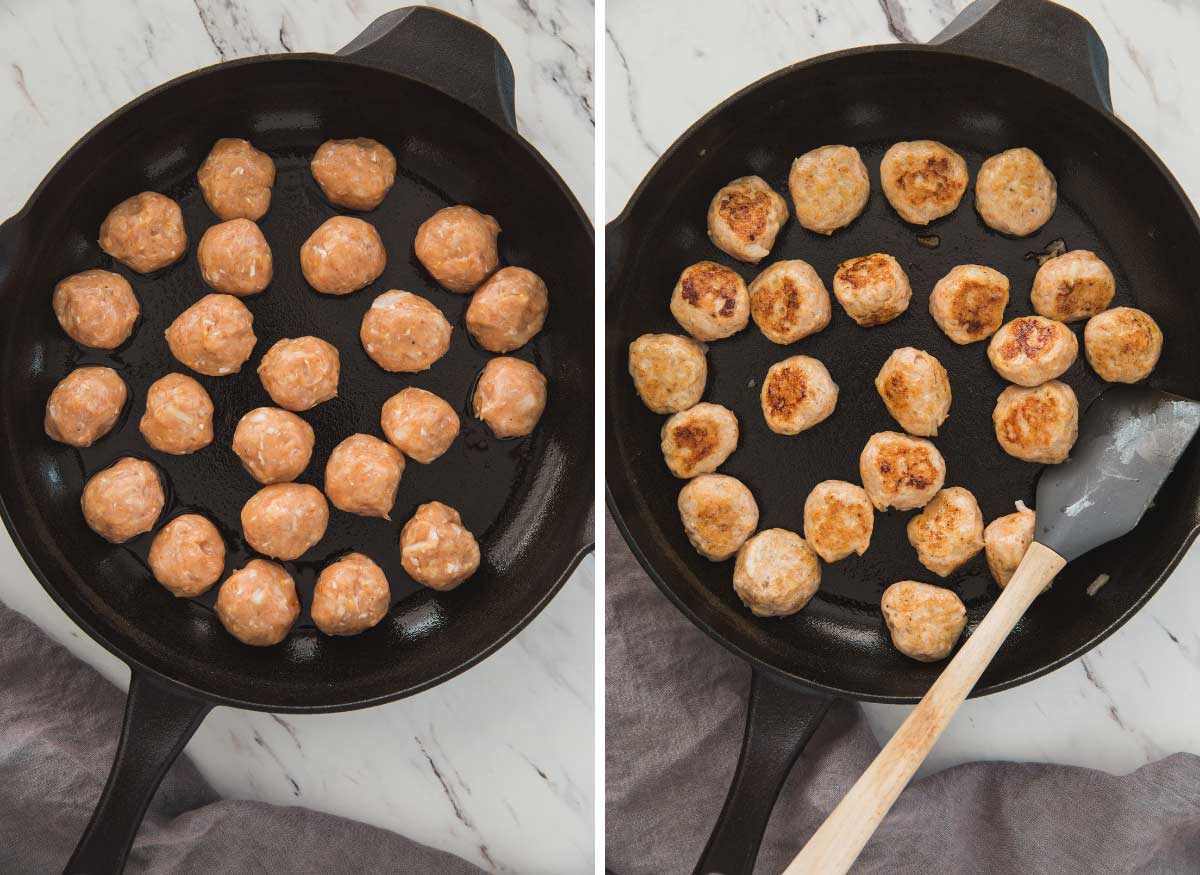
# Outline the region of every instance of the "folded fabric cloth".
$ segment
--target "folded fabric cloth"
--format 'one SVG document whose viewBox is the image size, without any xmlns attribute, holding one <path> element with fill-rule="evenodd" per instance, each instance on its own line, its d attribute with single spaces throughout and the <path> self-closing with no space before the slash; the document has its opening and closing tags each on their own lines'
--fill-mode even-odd
<svg viewBox="0 0 1200 875">
<path fill-rule="evenodd" d="M 740 749 L 750 674 L 749 667 L 693 626 L 648 579 L 608 518 L 606 557 L 606 757 L 607 867 L 617 875 L 687 875 L 692 872 L 722 806 Z M 1049 765 L 992 762 L 962 765 L 917 781 L 908 788 L 852 870 L 857 875 L 1181 875 L 1200 872 L 1200 758 L 1180 753 L 1121 777 L 1087 769 Z M 880 750 L 857 704 L 835 703 L 785 784 L 769 824 L 754 872 L 778 875 Z"/>
<path fill-rule="evenodd" d="M 0 626 L 5 632 L 0 651 L 0 873 L 7 875 L 43 875 L 62 871 L 101 794 L 114 754 L 124 710 L 124 694 L 49 638 L 24 617 L 0 603 Z M 301 808 L 219 799 L 188 759 L 182 756 L 168 772 L 147 814 L 126 867 L 128 875 L 211 875 L 225 873 L 428 873 L 435 875 L 480 875 L 481 870 L 463 860 L 374 827 Z"/>
</svg>

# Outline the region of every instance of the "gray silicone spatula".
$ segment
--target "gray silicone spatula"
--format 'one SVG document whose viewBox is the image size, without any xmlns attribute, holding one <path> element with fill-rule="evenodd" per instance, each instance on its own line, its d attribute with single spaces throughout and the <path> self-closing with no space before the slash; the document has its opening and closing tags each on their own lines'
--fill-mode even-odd
<svg viewBox="0 0 1200 875">
<path fill-rule="evenodd" d="M 1146 387 L 1122 386 L 1109 389 L 1090 405 L 1081 420 L 1079 436 L 1067 462 L 1044 469 L 1036 490 L 1036 531 L 1034 540 L 1009 584 L 909 717 L 785 871 L 784 875 L 845 875 L 1019 619 L 1067 562 L 1134 529 L 1200 425 L 1200 403 Z"/>
</svg>

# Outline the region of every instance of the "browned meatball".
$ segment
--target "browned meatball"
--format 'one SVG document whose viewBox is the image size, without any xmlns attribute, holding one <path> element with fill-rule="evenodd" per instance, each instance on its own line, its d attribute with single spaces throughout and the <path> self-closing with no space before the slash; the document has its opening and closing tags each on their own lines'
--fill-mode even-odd
<svg viewBox="0 0 1200 875">
<path fill-rule="evenodd" d="M 795 435 L 816 425 L 832 414 L 836 406 L 839 390 L 823 363 L 809 356 L 797 355 L 772 365 L 764 378 L 760 392 L 760 401 L 764 416 L 770 429 L 778 434 Z"/>
<path fill-rule="evenodd" d="M 292 339 L 283 339 L 275 343 L 264 356 L 258 367 L 258 374 L 265 390 L 279 406 L 292 411 L 305 411 L 337 396 L 340 373 L 340 358 L 336 348 L 320 338 L 309 336 Z"/>
<path fill-rule="evenodd" d="M 345 216 L 334 216 L 318 227 L 302 246 L 300 255 L 302 271 L 307 282 L 318 292 L 331 295 L 345 295 L 366 287 L 380 276 L 386 266 L 387 256 L 381 237 L 374 227 L 361 219 Z"/>
<path fill-rule="evenodd" d="M 517 437 L 530 434 L 538 423 L 546 405 L 546 379 L 533 364 L 510 357 L 498 357 L 488 362 L 477 384 L 473 401 L 475 415 L 488 424 L 493 434 L 501 438 Z"/>
<path fill-rule="evenodd" d="M 733 576 L 733 587 L 740 600 L 758 617 L 786 616 L 798 612 L 810 601 L 820 585 L 820 564 L 814 550 L 796 533 L 784 529 L 775 528 L 762 531 L 750 538 L 738 551 Z"/>
<path fill-rule="evenodd" d="M 1131 307 L 1117 307 L 1094 316 L 1087 323 L 1084 334 L 1085 352 L 1088 362 L 1101 378 L 1110 382 L 1133 383 L 1148 377 L 1158 362 L 1163 344 L 1163 334 L 1155 320 L 1147 312 Z"/>
<path fill-rule="evenodd" d="M 1066 460 L 1078 434 L 1078 400 L 1069 385 L 1056 380 L 1051 380 L 1033 388 L 1010 386 L 999 395 L 993 414 L 993 420 L 996 438 L 1005 452 L 1021 460 L 1046 464 L 1056 464 Z"/>
<path fill-rule="evenodd" d="M 166 267 L 179 259 L 187 249 L 187 237 L 180 208 L 174 200 L 154 192 L 143 192 L 124 201 L 112 209 L 101 225 L 99 239 L 100 247 L 115 259 L 138 273 L 146 274 Z"/>
<path fill-rule="evenodd" d="M 162 452 L 177 455 L 189 454 L 207 446 L 212 442 L 214 405 L 203 385 L 191 377 L 173 372 L 161 378 L 151 385 L 147 394 L 145 411 L 139 425 L 140 432 L 151 447 Z"/>
<path fill-rule="evenodd" d="M 111 466 L 99 472 L 88 481 L 82 493 L 81 506 L 86 522 L 92 530 L 111 543 L 122 543 L 152 529 L 165 504 L 165 496 L 157 470 L 153 464 L 131 457 L 124 457 Z"/>
<path fill-rule="evenodd" d="M 943 486 L 946 474 L 946 463 L 940 452 L 930 441 L 894 432 L 878 432 L 870 438 L 860 456 L 860 477 L 864 488 L 877 510 L 884 511 L 891 507 L 901 510 L 910 510 L 925 506 Z"/>
<path fill-rule="evenodd" d="M 1089 318 L 1102 312 L 1109 306 L 1115 293 L 1115 278 L 1105 262 L 1088 250 L 1073 250 L 1045 262 L 1036 273 L 1031 292 L 1031 305 L 1037 314 L 1063 322 L 1071 322 Z"/>
<path fill-rule="evenodd" d="M 736 449 L 739 437 L 739 425 L 735 414 L 724 406 L 708 403 L 701 403 L 668 418 L 661 430 L 661 448 L 667 465 L 674 476 L 685 479 L 715 471 Z"/>
<path fill-rule="evenodd" d="M 750 313 L 750 297 L 744 279 L 734 271 L 712 261 L 701 261 L 684 269 L 674 289 L 669 308 L 680 325 L 694 338 L 701 341 L 712 341 L 730 336 L 746 326 Z"/>
<path fill-rule="evenodd" d="M 224 221 L 240 218 L 258 221 L 269 209 L 276 172 L 272 159 L 243 139 L 223 138 L 217 141 L 198 171 L 198 182 L 205 201 L 214 214 Z"/>
<path fill-rule="evenodd" d="M 928 140 L 895 143 L 885 154 L 880 165 L 881 186 L 887 199 L 903 220 L 913 224 L 924 225 L 955 211 L 968 185 L 968 172 L 965 160 L 958 154 L 940 142 Z"/>
<path fill-rule="evenodd" d="M 272 278 L 273 267 L 272 252 L 259 227 L 249 219 L 236 219 L 210 227 L 203 235 L 198 247 L 198 263 L 203 280 L 216 291 L 239 296 L 254 295 L 266 289 Z"/>
<path fill-rule="evenodd" d="M 828 235 L 852 222 L 863 211 L 869 198 L 870 184 L 868 172 L 856 148 L 844 145 L 826 145 L 808 152 L 794 159 L 789 175 L 789 187 L 797 220 L 805 229 Z"/>
<path fill-rule="evenodd" d="M 873 532 L 874 510 L 866 491 L 854 484 L 839 480 L 826 480 L 816 485 L 806 499 L 803 510 L 804 536 L 811 548 L 826 562 L 840 561 L 853 553 L 863 555 L 869 547 Z"/>
<path fill-rule="evenodd" d="M 314 591 L 311 612 L 314 623 L 324 634 L 339 636 L 358 634 L 378 624 L 386 615 L 390 602 L 390 588 L 385 574 L 377 564 L 361 553 L 350 553 L 324 568 L 318 578 Z"/>
<path fill-rule="evenodd" d="M 407 387 L 387 400 L 381 409 L 381 427 L 390 442 L 410 459 L 423 464 L 430 463 L 445 453 L 459 433 L 460 419 L 449 403 L 433 393 L 416 387 Z"/>
<path fill-rule="evenodd" d="M 404 455 L 387 442 L 366 434 L 354 434 L 340 442 L 330 455 L 325 470 L 325 492 L 332 504 L 345 512 L 388 519 L 405 466 Z"/>
<path fill-rule="evenodd" d="M 899 263 L 893 256 L 883 253 L 874 253 L 845 261 L 840 264 L 833 280 L 834 294 L 848 314 L 860 326 L 869 327 L 887 323 L 901 315 L 908 308 L 912 294 L 909 278 Z"/>
<path fill-rule="evenodd" d="M 1009 279 L 1001 273 L 991 268 L 978 265 L 958 265 L 935 284 L 929 300 L 929 311 L 937 324 L 955 344 L 965 345 L 987 338 L 1000 328 L 1009 297 Z"/>
<path fill-rule="evenodd" d="M 329 516 L 328 505 L 322 492 L 314 486 L 294 483 L 278 483 L 263 487 L 244 504 L 240 516 L 244 538 L 252 549 L 269 557 L 285 560 L 296 559 L 318 543 L 325 534 Z"/>
<path fill-rule="evenodd" d="M 487 350 L 499 353 L 509 352 L 523 346 L 542 329 L 548 309 L 548 293 L 544 282 L 534 272 L 518 267 L 507 267 L 498 271 L 481 286 L 473 295 L 465 317 L 468 330 L 478 343 Z"/>
<path fill-rule="evenodd" d="M 274 407 L 261 407 L 250 411 L 240 419 L 234 433 L 232 447 L 247 472 L 258 482 L 266 485 L 293 480 L 300 475 L 309 463 L 315 440 L 313 429 L 305 420 L 291 412 Z"/>
<path fill-rule="evenodd" d="M 702 474 L 688 481 L 679 494 L 677 504 L 681 520 L 688 538 L 699 554 L 712 561 L 723 561 L 734 555 L 754 532 L 758 525 L 759 509 L 751 491 L 739 479 L 721 474 Z"/>
<path fill-rule="evenodd" d="M 788 218 L 787 202 L 759 176 L 748 176 L 736 179 L 721 188 L 712 199 L 707 214 L 708 239 L 719 249 L 739 260 L 756 264 L 769 254 L 781 228 Z"/>
<path fill-rule="evenodd" d="M 222 376 L 238 372 L 251 354 L 257 341 L 253 328 L 253 315 L 236 297 L 222 294 L 209 294 L 180 314 L 166 330 L 165 335 L 169 347 L 174 357 L 188 368 L 208 376 Z"/>
<path fill-rule="evenodd" d="M 893 351 L 875 379 L 875 386 L 892 417 L 910 434 L 921 436 L 935 436 L 939 427 L 949 415 L 952 399 L 952 393 L 946 370 L 936 358 L 927 352 L 910 347 L 904 347 Z"/>
<path fill-rule="evenodd" d="M 638 394 L 647 408 L 656 413 L 674 413 L 688 409 L 699 401 L 705 388 L 707 377 L 707 365 L 704 348 L 689 337 L 663 334 L 643 334 L 629 345 L 629 371 Z"/>
<path fill-rule="evenodd" d="M 961 487 L 948 487 L 943 489 L 925 506 L 924 510 L 909 521 L 907 531 L 909 542 L 917 550 L 918 559 L 923 566 L 942 577 L 947 576 L 979 553 L 984 548 L 984 531 L 982 514 L 975 498 L 969 490 Z"/>
<path fill-rule="evenodd" d="M 468 294 L 499 268 L 497 241 L 501 228 L 492 216 L 483 214 L 469 206 L 460 205 L 440 209 L 419 227 L 414 244 L 416 256 L 437 282 L 449 291 Z"/>
<path fill-rule="evenodd" d="M 190 597 L 202 594 L 215 584 L 224 569 L 226 552 L 224 543 L 215 526 L 204 517 L 196 514 L 185 514 L 174 519 L 161 529 L 153 539 L 148 558 L 148 563 L 156 580 L 177 597 Z"/>
<path fill-rule="evenodd" d="M 435 501 L 419 506 L 413 517 L 403 527 L 400 540 L 402 565 L 407 573 L 418 583 L 439 591 L 449 591 L 461 584 L 477 570 L 480 560 L 479 546 L 472 533 L 463 526 L 459 512 L 446 505 Z"/>
<path fill-rule="evenodd" d="M 55 288 L 52 301 L 53 310 L 62 328 L 72 340 L 84 346 L 103 349 L 114 349 L 130 337 L 140 312 L 140 306 L 129 283 L 121 275 L 98 269 L 84 271 L 62 279 Z"/>
<path fill-rule="evenodd" d="M 300 606 L 293 579 L 284 568 L 276 563 L 260 559 L 254 559 L 241 569 L 234 572 L 220 587 L 215 607 L 218 618 L 229 633 L 245 644 L 256 646 L 271 646 L 282 641 L 299 616 Z"/>
<path fill-rule="evenodd" d="M 1018 385 L 1032 387 L 1062 375 L 1074 362 L 1078 353 L 1078 341 L 1073 332 L 1064 323 L 1034 315 L 1020 317 L 1005 324 L 990 340 L 987 352 L 989 360 L 999 375 Z"/>
<path fill-rule="evenodd" d="M 931 662 L 946 659 L 966 627 L 967 615 L 965 606 L 956 594 L 951 590 L 917 581 L 905 580 L 891 585 L 885 590 L 880 604 L 894 645 L 900 652 L 918 661 Z"/>
<path fill-rule="evenodd" d="M 777 262 L 763 270 L 749 285 L 751 315 L 766 338 L 776 344 L 788 345 L 824 329 L 831 320 L 831 305 L 828 292 L 818 274 L 806 261 L 796 259 Z"/>
<path fill-rule="evenodd" d="M 985 555 L 990 572 L 1000 588 L 1004 588 L 1010 582 L 1035 536 L 1036 518 L 1035 512 L 1027 508 L 1022 501 L 1017 500 L 1016 512 L 993 520 L 984 530 Z"/>
<path fill-rule="evenodd" d="M 369 357 L 387 371 L 409 373 L 427 370 L 449 350 L 452 327 L 440 310 L 425 298 L 405 291 L 390 290 L 377 297 L 364 315 L 360 328 L 360 340 Z"/>
<path fill-rule="evenodd" d="M 311 172 L 327 199 L 335 205 L 361 211 L 372 210 L 382 202 L 394 183 L 397 167 L 395 157 L 387 147 L 373 139 L 356 138 L 352 139 L 326 141 L 318 149 L 311 162 Z"/>
<path fill-rule="evenodd" d="M 73 371 L 56 385 L 47 402 L 44 423 L 45 432 L 51 439 L 76 447 L 87 447 L 110 432 L 120 415 L 128 396 L 127 386 L 114 369 L 104 367 L 82 367 Z"/>
<path fill-rule="evenodd" d="M 975 190 L 975 206 L 980 216 L 987 225 L 1003 233 L 1015 236 L 1027 236 L 1042 227 L 1053 216 L 1057 199 L 1057 187 L 1055 178 L 1036 153 L 1025 147 L 1006 150 L 984 161 L 977 175 Z"/>
</svg>

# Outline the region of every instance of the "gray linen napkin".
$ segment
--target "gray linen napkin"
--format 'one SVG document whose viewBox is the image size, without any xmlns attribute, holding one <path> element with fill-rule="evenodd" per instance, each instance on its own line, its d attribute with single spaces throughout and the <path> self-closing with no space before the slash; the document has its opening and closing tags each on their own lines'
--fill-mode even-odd
<svg viewBox="0 0 1200 875">
<path fill-rule="evenodd" d="M 115 750 L 124 707 L 124 695 L 101 676 L 51 640 L 24 617 L 0 603 L 0 786 L 0 872 L 4 875 L 45 875 L 62 870 L 102 791 Z M 170 769 L 147 814 L 126 868 L 128 875 L 213 875 L 217 873 L 434 873 L 438 875 L 480 875 L 481 870 L 463 860 L 374 827 L 297 807 L 280 807 L 258 802 L 220 800 L 185 756 Z"/>
<path fill-rule="evenodd" d="M 607 867 L 618 875 L 688 875 L 694 867 L 722 805 L 739 751 L 750 675 L 748 667 L 701 632 L 671 605 L 642 571 L 613 524 L 606 519 L 606 757 Z M 1200 758 L 1180 753 L 1121 777 L 1075 767 L 995 762 L 962 765 L 917 781 L 905 792 L 852 871 L 859 875 L 1180 875 L 1200 872 Z M 754 873 L 778 875 L 879 750 L 857 704 L 840 703 L 832 709 L 785 784 L 769 825 Z"/>
</svg>

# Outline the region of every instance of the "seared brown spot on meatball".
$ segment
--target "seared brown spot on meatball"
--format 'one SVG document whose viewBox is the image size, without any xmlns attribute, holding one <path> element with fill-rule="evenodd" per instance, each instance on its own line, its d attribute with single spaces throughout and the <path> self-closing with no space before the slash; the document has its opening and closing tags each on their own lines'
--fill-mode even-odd
<svg viewBox="0 0 1200 875">
<path fill-rule="evenodd" d="M 710 455 L 717 449 L 717 436 L 714 431 L 702 425 L 683 425 L 673 429 L 672 434 L 677 446 L 687 451 L 686 465 L 694 465 Z"/>
<path fill-rule="evenodd" d="M 771 211 L 770 191 L 758 190 L 750 192 L 739 190 L 730 192 L 723 197 L 717 211 L 726 221 L 730 229 L 738 236 L 748 241 L 754 241 L 766 231 L 768 218 Z"/>
<path fill-rule="evenodd" d="M 752 299 L 752 311 L 757 321 L 771 320 L 777 323 L 782 329 L 794 325 L 800 312 L 802 303 L 800 290 L 794 281 L 790 276 L 785 276 L 773 286 L 768 286 L 757 292 Z M 781 305 L 783 309 L 783 314 L 777 314 L 775 309 Z"/>
<path fill-rule="evenodd" d="M 873 282 L 880 281 L 888 281 L 891 273 L 889 260 L 885 255 L 878 253 L 855 258 L 842 263 L 837 272 L 837 277 L 856 289 L 860 289 Z"/>
<path fill-rule="evenodd" d="M 1056 289 L 1056 306 L 1065 311 L 1103 309 L 1111 298 L 1110 285 L 1101 279 L 1088 277 L 1073 280 L 1065 279 L 1059 282 Z"/>
<path fill-rule="evenodd" d="M 885 456 L 895 460 L 895 464 L 885 458 L 879 462 L 878 469 L 882 475 L 893 475 L 883 477 L 885 487 L 892 493 L 908 488 L 919 490 L 926 489 L 937 480 L 938 474 L 933 463 L 928 454 L 922 448 L 896 447 L 889 447 L 882 451 Z"/>
<path fill-rule="evenodd" d="M 1013 335 L 998 348 L 999 355 L 1006 360 L 1014 360 L 1023 356 L 1035 360 L 1048 348 L 1055 338 L 1056 331 L 1054 326 L 1042 323 L 1035 319 L 1025 317 L 1014 320 L 1012 327 Z"/>
<path fill-rule="evenodd" d="M 799 368 L 784 368 L 775 373 L 767 388 L 767 404 L 772 413 L 784 417 L 791 416 L 808 397 L 809 390 L 806 374 Z"/>
<path fill-rule="evenodd" d="M 994 311 L 997 305 L 1004 303 L 1006 297 L 1005 290 L 993 284 L 967 280 L 960 286 L 960 291 L 953 303 L 953 316 L 958 323 L 972 333 L 977 332 L 994 322 Z"/>
<path fill-rule="evenodd" d="M 1052 431 L 1047 424 L 1058 422 L 1063 414 L 1057 401 L 1053 396 L 1041 395 L 1029 395 L 1010 408 L 999 424 L 1005 439 L 1014 444 L 1018 443 L 1031 446 L 1043 446 L 1054 442 L 1057 437 L 1057 430 Z"/>
<path fill-rule="evenodd" d="M 926 158 L 924 164 L 902 173 L 895 184 L 906 193 L 914 205 L 932 201 L 941 201 L 951 199 L 958 196 L 959 186 L 949 178 L 950 172 L 949 158 L 945 155 L 933 155 Z"/>
<path fill-rule="evenodd" d="M 728 317 L 736 308 L 739 289 L 739 276 L 727 267 L 711 262 L 701 262 L 685 272 L 681 281 L 682 287 L 681 294 L 685 301 L 694 306 L 703 306 L 707 309 L 708 301 L 719 301 L 719 314 Z"/>
</svg>

